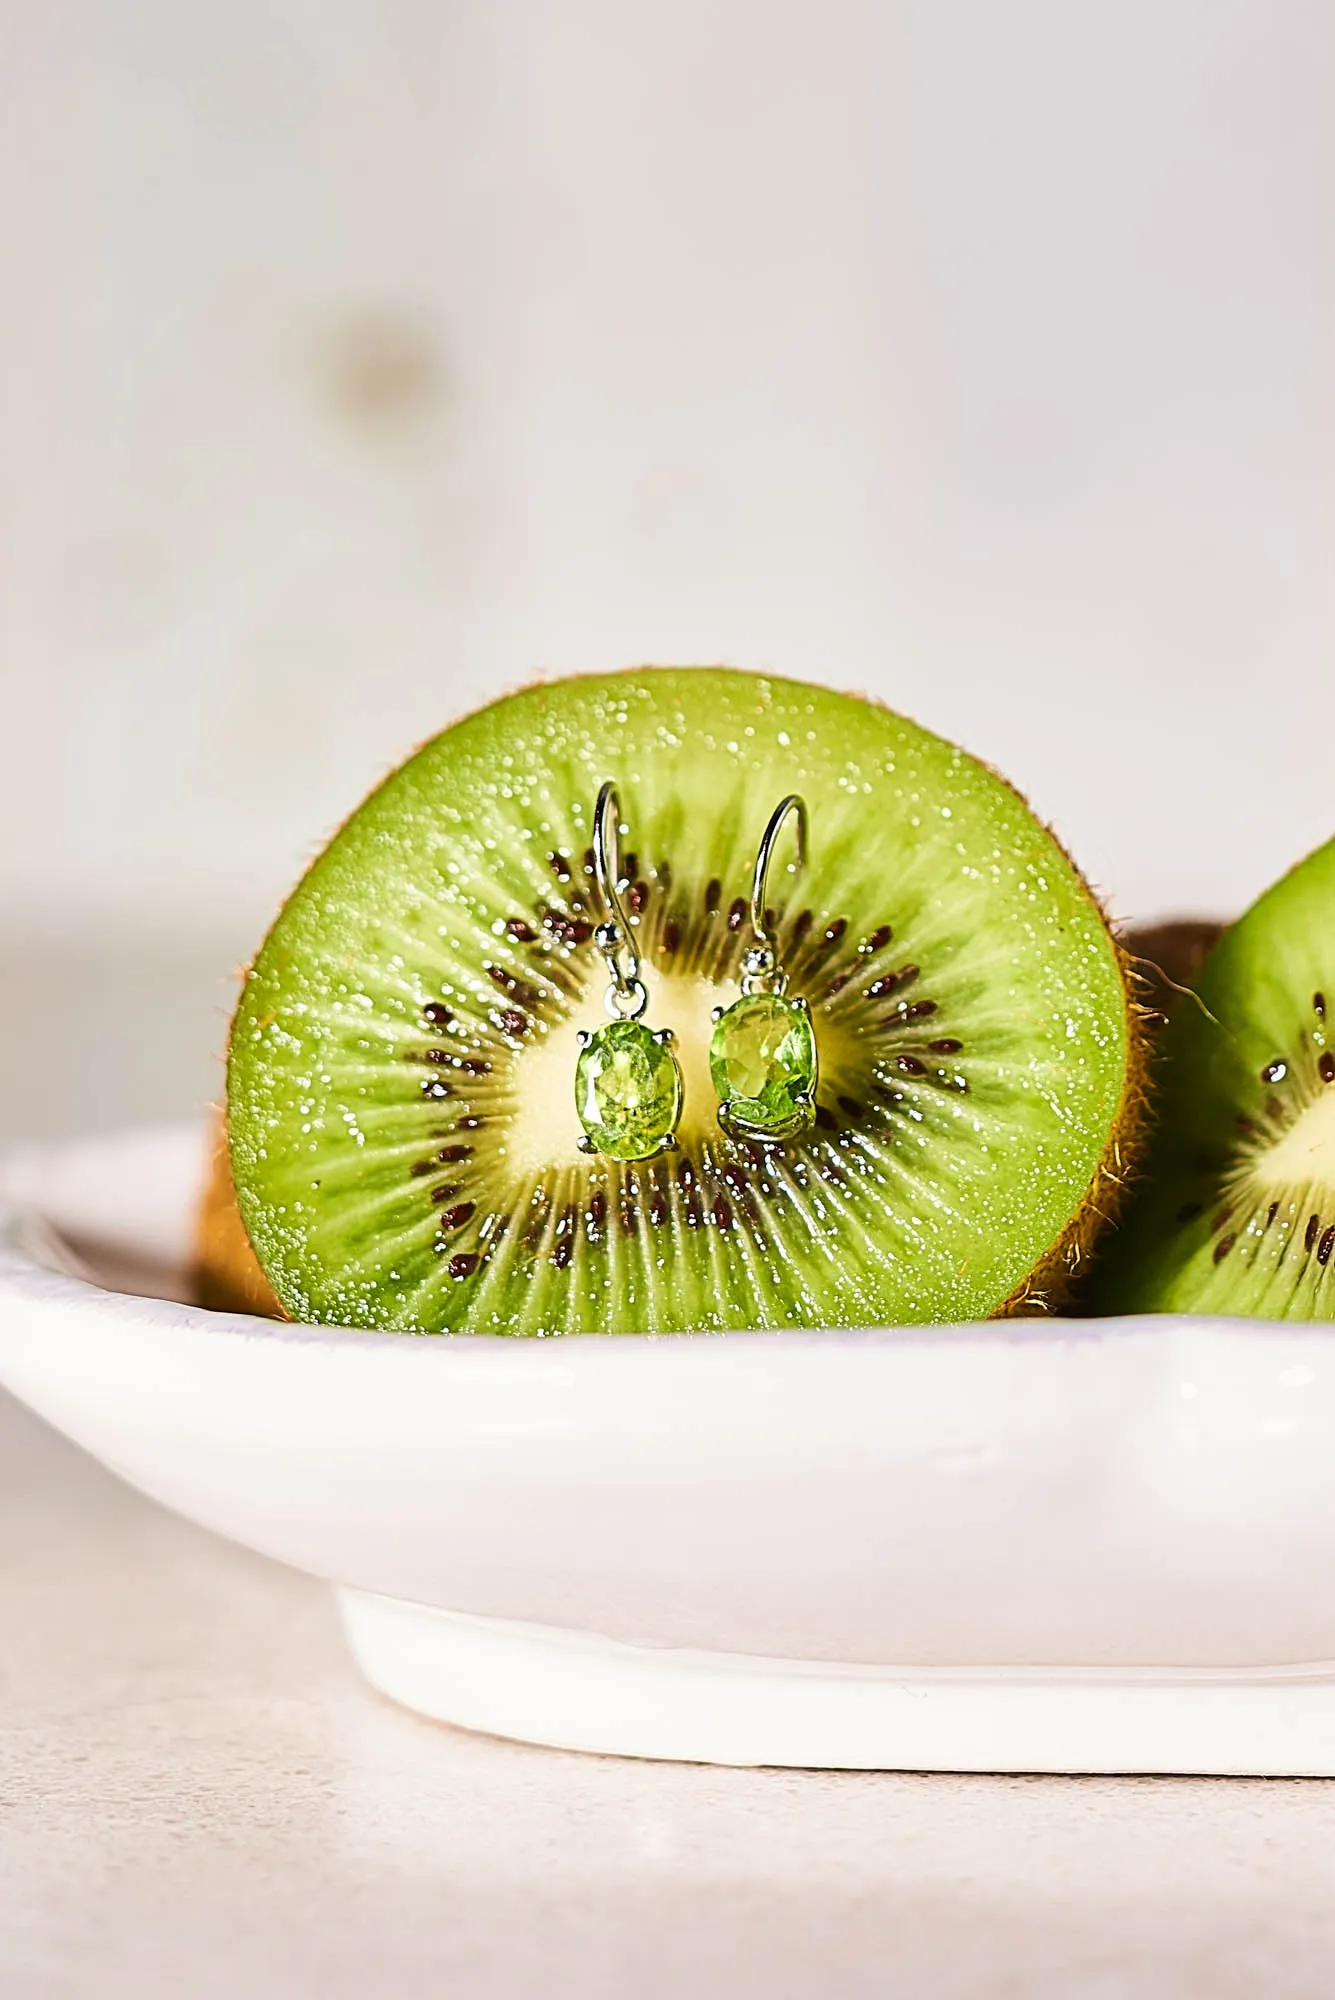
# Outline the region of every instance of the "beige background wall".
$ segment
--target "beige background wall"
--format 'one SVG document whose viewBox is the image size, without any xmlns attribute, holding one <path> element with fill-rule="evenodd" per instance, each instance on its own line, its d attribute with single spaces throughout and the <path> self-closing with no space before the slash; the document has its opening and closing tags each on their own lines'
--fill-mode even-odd
<svg viewBox="0 0 1335 2000">
<path fill-rule="evenodd" d="M 1335 13 L 1320 0 L 683 0 L 671 7 L 581 0 L 10 0 L 0 28 L 0 958 L 11 1027 L 0 1043 L 0 1133 L 174 1108 L 206 1091 L 226 972 L 323 830 L 416 738 L 535 670 L 715 656 L 872 689 L 1006 768 L 1057 826 L 1121 913 L 1235 906 L 1335 825 L 1332 529 L 1335 510 Z"/>
</svg>

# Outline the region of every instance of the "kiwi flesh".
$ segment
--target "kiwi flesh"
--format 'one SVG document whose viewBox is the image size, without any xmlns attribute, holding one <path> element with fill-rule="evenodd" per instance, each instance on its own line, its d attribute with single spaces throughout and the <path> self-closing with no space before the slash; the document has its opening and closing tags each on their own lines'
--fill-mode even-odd
<svg viewBox="0 0 1335 2000">
<path fill-rule="evenodd" d="M 731 670 L 654 668 L 529 687 L 447 729 L 388 778 L 333 838 L 281 912 L 245 981 L 230 1038 L 227 1108 L 231 1165 L 247 1236 L 282 1307 L 291 1317 L 359 1327 L 542 1334 L 868 1325 L 962 1320 L 1046 1307 L 1117 1200 L 1138 1103 L 1135 1023 L 1114 941 L 1085 882 L 1016 792 L 991 770 L 901 716 L 851 695 Z M 778 799 L 804 795 L 812 819 L 809 864 L 798 878 L 778 855 L 770 888 L 789 992 L 809 1001 L 820 1053 L 819 1113 L 811 1131 L 769 1147 L 722 1130 L 708 1062 L 712 1007 L 736 999 L 755 846 Z M 648 1026 L 673 1030 L 686 1096 L 676 1151 L 634 1165 L 581 1154 L 573 1097 L 578 1032 L 606 1019 L 589 831 L 598 786 L 611 776 L 621 793 L 623 889 L 649 991 Z"/>
<path fill-rule="evenodd" d="M 1291 871 L 1223 934 L 1203 962 L 1190 993 L 1178 998 L 1162 1042 L 1156 1124 L 1145 1173 L 1122 1229 L 1108 1241 L 1097 1296 L 1106 1310 L 1254 1315 L 1278 1319 L 1335 1319 L 1335 845 L 1333 840 Z"/>
</svg>

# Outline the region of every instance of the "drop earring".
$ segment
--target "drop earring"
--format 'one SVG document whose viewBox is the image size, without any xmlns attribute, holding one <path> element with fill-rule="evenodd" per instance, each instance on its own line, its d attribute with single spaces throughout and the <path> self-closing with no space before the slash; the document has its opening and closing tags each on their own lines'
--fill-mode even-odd
<svg viewBox="0 0 1335 2000">
<path fill-rule="evenodd" d="M 641 1020 L 649 1005 L 640 960 L 618 893 L 620 801 L 614 784 L 609 781 L 600 788 L 595 809 L 592 846 L 595 878 L 604 913 L 593 937 L 610 975 L 605 1002 L 609 1025 L 580 1033 L 575 1078 L 575 1106 L 583 1131 L 579 1150 L 626 1162 L 646 1160 L 675 1147 L 684 1088 L 669 1029 L 653 1031 Z"/>
<path fill-rule="evenodd" d="M 788 975 L 783 971 L 767 910 L 767 883 L 773 851 L 786 818 L 795 815 L 797 837 L 793 873 L 806 866 L 808 811 L 800 796 L 789 795 L 774 809 L 762 839 L 754 868 L 750 911 L 753 941 L 742 958 L 741 999 L 713 1011 L 714 1028 L 710 1048 L 710 1075 L 719 1099 L 718 1121 L 731 1136 L 766 1144 L 800 1135 L 814 1123 L 819 1051 L 807 1000 L 787 997 Z"/>
</svg>

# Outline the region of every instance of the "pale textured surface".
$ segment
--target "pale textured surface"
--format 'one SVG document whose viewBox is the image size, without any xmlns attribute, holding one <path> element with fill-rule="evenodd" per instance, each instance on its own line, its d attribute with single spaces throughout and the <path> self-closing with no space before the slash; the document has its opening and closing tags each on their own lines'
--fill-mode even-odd
<svg viewBox="0 0 1335 2000">
<path fill-rule="evenodd" d="M 1335 12 L 1321 0 L 951 0 L 684 0 L 658 8 L 608 0 L 6 0 L 0 86 L 0 498 L 5 576 L 0 599 L 0 910 L 127 907 L 159 919 L 222 908 L 246 948 L 311 846 L 418 737 L 537 669 L 718 657 L 870 689 L 1005 769 L 1128 916 L 1176 903 L 1232 910 L 1329 831 L 1335 351 L 1331 242 Z"/>
<path fill-rule="evenodd" d="M 455 1992 L 474 2000 L 575 2000 L 910 1995 L 939 2000 L 1326 1999 L 1335 1978 L 1333 1791 L 1324 1783 L 952 1779 L 752 1773 L 620 1763 L 517 1748 L 438 1729 L 376 1702 L 352 1676 L 324 1589 L 210 1539 L 129 1494 L 8 1402 L 0 1402 L 0 1984 L 6 2000 L 237 2000 L 411 2000 Z"/>
</svg>

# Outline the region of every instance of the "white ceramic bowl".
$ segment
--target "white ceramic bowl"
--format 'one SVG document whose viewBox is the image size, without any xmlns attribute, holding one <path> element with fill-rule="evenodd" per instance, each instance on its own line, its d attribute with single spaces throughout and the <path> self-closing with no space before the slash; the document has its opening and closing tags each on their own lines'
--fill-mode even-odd
<svg viewBox="0 0 1335 2000">
<path fill-rule="evenodd" d="M 204 1142 L 187 1130 L 12 1154 L 0 1170 L 0 1381 L 130 1482 L 191 1518 L 338 1585 L 352 1650 L 377 1687 L 428 1714 L 496 1733 L 586 1749 L 724 1762 L 1004 1770 L 1156 1770 L 1335 1775 L 1335 1328 L 1182 1319 L 993 1324 L 932 1330 L 537 1341 L 371 1335 L 210 1313 L 178 1301 Z"/>
</svg>

